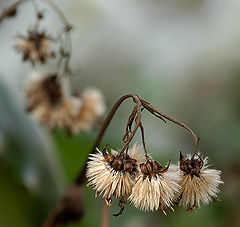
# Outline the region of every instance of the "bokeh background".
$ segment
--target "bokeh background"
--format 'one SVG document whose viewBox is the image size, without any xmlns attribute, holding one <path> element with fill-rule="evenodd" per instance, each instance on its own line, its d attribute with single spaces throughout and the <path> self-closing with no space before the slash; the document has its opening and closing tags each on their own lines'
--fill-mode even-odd
<svg viewBox="0 0 240 227">
<path fill-rule="evenodd" d="M 133 92 L 150 102 L 164 112 L 187 124 L 201 137 L 200 150 L 204 156 L 209 156 L 213 168 L 221 169 L 223 173 L 222 177 L 225 183 L 221 188 L 220 197 L 223 201 L 201 207 L 196 213 L 190 214 L 178 207 L 174 213 L 169 211 L 166 217 L 159 211 L 149 213 L 141 212 L 128 204 L 122 217 L 111 218 L 111 226 L 141 227 L 152 226 L 194 227 L 240 226 L 240 164 L 240 8 L 240 0 L 169 0 L 81 0 L 54 0 L 74 27 L 72 35 L 73 51 L 71 66 L 75 75 L 71 79 L 73 90 L 80 90 L 88 86 L 98 87 L 103 91 L 108 111 L 117 99 L 125 93 Z M 72 181 L 85 162 L 98 130 L 89 133 L 69 137 L 62 131 L 50 132 L 33 121 L 24 111 L 23 89 L 25 80 L 32 69 L 31 64 L 21 62 L 21 57 L 14 49 L 17 34 L 24 34 L 33 24 L 34 10 L 29 2 L 19 10 L 17 19 L 5 20 L 0 26 L 0 179 L 0 227 L 30 227 L 41 226 L 49 213 L 60 197 L 64 187 Z M 193 152 L 192 136 L 183 129 L 169 122 L 165 124 L 144 111 L 143 122 L 145 129 L 147 147 L 152 156 L 163 164 L 170 160 L 177 161 L 180 149 L 185 153 Z M 120 149 L 122 145 L 121 139 L 127 118 L 133 105 L 130 101 L 123 104 L 113 121 L 104 138 L 103 145 L 108 142 L 113 148 Z M 85 226 L 87 227 L 100 226 L 102 198 L 94 199 L 94 190 L 84 187 L 85 216 L 81 224 L 68 224 L 69 227 Z M 38 1 L 46 16 L 42 27 L 51 33 L 56 33 L 61 24 L 58 18 L 45 4 Z M 36 70 L 44 71 L 56 69 L 55 61 L 51 61 L 48 66 L 37 66 Z M 15 1 L 9 0 L 0 0 L 0 12 Z M 118 211 L 116 200 L 110 212 Z M 138 134 L 135 141 L 141 141 Z"/>
</svg>

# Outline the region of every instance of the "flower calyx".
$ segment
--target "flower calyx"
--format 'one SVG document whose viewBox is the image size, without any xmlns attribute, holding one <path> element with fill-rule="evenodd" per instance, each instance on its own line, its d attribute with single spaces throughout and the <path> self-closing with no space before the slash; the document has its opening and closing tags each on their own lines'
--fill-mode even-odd
<svg viewBox="0 0 240 227">
<path fill-rule="evenodd" d="M 122 172 L 127 172 L 132 173 L 136 171 L 137 169 L 137 163 L 136 165 L 137 160 L 130 158 L 130 156 L 128 154 L 124 153 L 120 153 L 116 155 L 110 154 L 107 151 L 109 148 L 105 146 L 103 150 L 103 155 L 109 166 L 113 168 L 114 170 Z"/>
<path fill-rule="evenodd" d="M 180 168 L 186 175 L 189 174 L 193 177 L 196 176 L 198 178 L 204 163 L 202 158 L 199 155 L 197 159 L 193 159 L 195 158 L 193 157 L 190 159 L 185 159 L 180 150 L 180 159 L 179 157 Z"/>
<path fill-rule="evenodd" d="M 170 164 L 170 160 L 169 163 L 167 166 L 168 167 L 163 168 L 161 164 L 157 161 L 156 161 L 149 160 L 145 163 L 140 164 L 140 169 L 143 175 L 145 175 L 151 177 L 157 174 L 161 174 L 162 173 L 167 172 Z"/>
</svg>

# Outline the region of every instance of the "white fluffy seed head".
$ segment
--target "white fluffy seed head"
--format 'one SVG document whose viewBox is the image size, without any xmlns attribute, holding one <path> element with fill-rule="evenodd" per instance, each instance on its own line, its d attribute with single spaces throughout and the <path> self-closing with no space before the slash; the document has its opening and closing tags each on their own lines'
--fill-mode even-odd
<svg viewBox="0 0 240 227">
<path fill-rule="evenodd" d="M 76 117 L 73 127 L 73 132 L 83 131 L 85 132 L 91 129 L 95 124 L 103 115 L 105 112 L 105 105 L 102 93 L 97 89 L 93 88 L 89 88 L 84 91 L 83 92 L 79 98 L 80 100 L 81 98 L 82 105 L 80 110 Z"/>
<path fill-rule="evenodd" d="M 74 124 L 74 120 L 78 113 L 81 106 L 81 100 L 73 96 L 68 96 L 63 92 L 62 87 L 63 85 L 61 80 L 56 81 L 59 83 L 59 98 L 58 95 L 54 103 L 50 101 L 49 94 L 45 89 L 43 85 L 49 77 L 48 75 L 43 75 L 39 73 L 33 73 L 28 81 L 27 81 L 25 90 L 26 98 L 26 103 L 27 109 L 36 120 L 52 129 L 55 128 L 62 128 L 71 130 L 72 125 Z"/>
<path fill-rule="evenodd" d="M 212 200 L 217 198 L 217 194 L 220 192 L 219 188 L 218 188 L 220 184 L 224 184 L 223 183 L 220 176 L 222 171 L 208 168 L 208 159 L 207 157 L 203 159 L 204 164 L 201 170 L 200 169 L 199 177 L 195 175 L 191 176 L 191 174 L 186 174 L 185 172 L 181 171 L 179 167 L 175 165 L 175 171 L 181 173 L 181 177 L 182 179 L 180 185 L 181 183 L 182 189 L 179 204 L 181 206 L 189 208 L 200 207 L 200 201 L 204 204 L 208 204 Z M 187 155 L 187 158 L 191 159 L 191 155 Z"/>
<path fill-rule="evenodd" d="M 74 97 L 70 97 L 68 98 L 64 98 L 60 104 L 56 106 L 52 106 L 47 104 L 42 104 L 40 105 L 32 111 L 32 116 L 38 121 L 42 124 L 45 125 L 51 129 L 58 128 L 64 129 L 68 129 L 71 133 L 71 128 L 73 124 L 74 120 L 75 115 L 76 116 L 77 112 L 81 105 L 80 101 Z"/>
<path fill-rule="evenodd" d="M 89 185 L 93 186 L 94 190 L 96 190 L 97 194 L 102 195 L 103 198 L 107 199 L 111 199 L 112 196 L 116 196 L 116 198 L 127 196 L 131 194 L 133 186 L 135 182 L 135 177 L 136 171 L 131 173 L 124 171 L 120 171 L 116 170 L 108 164 L 104 157 L 102 152 L 97 149 L 98 153 L 90 155 L 89 160 L 87 164 L 87 171 L 86 175 L 89 182 Z M 141 161 L 142 155 L 144 155 L 142 150 L 140 146 L 134 145 L 128 152 L 129 157 L 137 161 Z M 116 157 L 119 152 L 112 150 L 110 153 Z M 137 159 L 136 151 L 143 154 L 141 155 L 139 154 L 138 156 L 140 159 Z"/>
<path fill-rule="evenodd" d="M 179 182 L 181 180 L 180 175 L 177 171 L 172 171 L 171 165 L 166 173 L 156 174 L 152 177 L 144 175 L 141 173 L 139 173 L 136 179 L 136 182 L 132 190 L 132 192 L 128 199 L 135 207 L 145 211 L 151 211 L 158 210 L 161 205 L 167 207 L 172 207 L 173 203 L 178 196 L 181 189 Z"/>
</svg>

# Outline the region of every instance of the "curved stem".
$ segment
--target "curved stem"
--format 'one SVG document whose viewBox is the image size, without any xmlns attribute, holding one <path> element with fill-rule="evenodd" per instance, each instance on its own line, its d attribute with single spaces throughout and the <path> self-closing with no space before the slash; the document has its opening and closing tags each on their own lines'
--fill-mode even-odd
<svg viewBox="0 0 240 227">
<path fill-rule="evenodd" d="M 138 105 L 136 105 L 137 115 L 135 121 L 135 126 L 130 136 L 126 142 L 120 153 L 123 153 L 128 148 L 129 144 L 134 136 L 137 130 L 141 124 L 141 107 L 142 105 L 140 100 L 138 96 L 134 94 L 132 94 L 133 101 Z"/>
<path fill-rule="evenodd" d="M 195 149 L 194 153 L 192 157 L 193 158 L 197 152 L 199 141 L 199 140 L 196 135 L 191 128 L 190 128 L 183 123 L 173 118 L 162 112 L 156 108 L 151 105 L 151 104 L 140 98 L 141 102 L 142 102 L 142 106 L 148 110 L 150 112 L 156 116 L 156 112 L 159 116 L 156 117 L 161 117 L 166 119 L 184 128 L 191 133 L 195 145 Z"/>
<path fill-rule="evenodd" d="M 41 0 L 43 1 L 49 5 L 58 15 L 60 17 L 64 24 L 71 27 L 70 23 L 68 23 L 68 21 L 65 16 L 63 12 L 60 10 L 58 6 L 51 1 L 49 0 Z"/>
<path fill-rule="evenodd" d="M 43 1 L 51 7 L 56 13 L 59 17 L 63 23 L 64 25 L 64 29 L 66 38 L 68 45 L 68 54 L 69 55 L 65 56 L 64 71 L 66 73 L 72 74 L 69 67 L 71 54 L 72 52 L 72 40 L 70 34 L 71 29 L 72 31 L 72 26 L 68 21 L 63 13 L 56 4 L 49 0 L 41 0 Z"/>
<path fill-rule="evenodd" d="M 141 122 L 140 126 L 142 138 L 142 141 L 145 154 L 146 159 L 147 159 L 151 158 L 148 156 L 145 142 L 144 128 Z"/>
<path fill-rule="evenodd" d="M 138 102 L 138 97 L 134 94 L 128 94 L 119 98 L 119 99 L 112 108 L 110 112 L 104 122 L 100 130 L 93 146 L 91 150 L 90 154 L 95 152 L 96 147 L 98 147 L 105 133 L 105 132 L 109 125 L 112 119 L 120 105 L 127 99 L 131 97 L 133 98 L 134 102 Z M 86 163 L 84 167 L 84 168 L 76 178 L 75 180 L 75 184 L 80 185 L 84 184 L 85 180 L 86 180 L 85 176 L 86 168 Z M 135 131 L 133 135 L 130 140 L 130 142 L 135 133 Z M 138 105 L 141 105 L 141 103 L 138 103 Z M 139 114 L 141 120 L 141 113 L 140 115 Z M 126 148 L 125 145 L 123 150 Z M 136 131 L 136 130 L 137 129 L 133 130 Z M 136 129 L 136 124 L 135 127 Z"/>
</svg>

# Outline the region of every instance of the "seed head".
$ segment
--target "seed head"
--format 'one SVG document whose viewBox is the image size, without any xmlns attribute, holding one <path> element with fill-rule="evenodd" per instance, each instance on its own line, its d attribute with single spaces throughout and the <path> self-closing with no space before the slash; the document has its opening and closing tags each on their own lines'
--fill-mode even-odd
<svg viewBox="0 0 240 227">
<path fill-rule="evenodd" d="M 132 190 L 132 194 L 129 196 L 129 200 L 135 207 L 145 211 L 152 211 L 160 209 L 166 214 L 163 207 L 171 207 L 174 201 L 179 194 L 180 188 L 179 184 L 178 184 L 180 180 L 180 176 L 177 172 L 173 172 L 169 166 L 169 165 L 165 168 L 162 167 L 159 162 L 149 160 L 139 166 L 141 171 L 136 178 L 136 182 Z"/>
<path fill-rule="evenodd" d="M 26 110 L 32 114 L 40 123 L 45 125 L 52 129 L 55 128 L 59 128 L 70 129 L 74 123 L 74 119 L 78 112 L 81 106 L 80 100 L 75 97 L 71 96 L 67 96 L 64 92 L 62 86 L 62 82 L 57 75 L 46 75 L 36 74 L 34 79 L 28 82 L 26 89 Z"/>
<path fill-rule="evenodd" d="M 102 93 L 98 90 L 93 88 L 86 88 L 88 89 L 84 90 L 82 94 L 75 96 L 80 99 L 82 103 L 81 108 L 78 113 L 75 119 L 75 121 L 72 129 L 74 133 L 81 131 L 85 132 L 90 130 L 97 122 L 102 117 L 105 112 L 105 104 L 104 102 Z"/>
<path fill-rule="evenodd" d="M 135 176 L 138 172 L 137 168 L 137 164 L 143 159 L 144 154 L 140 146 L 134 145 L 132 149 L 128 150 L 127 154 L 121 154 L 116 151 L 112 150 L 110 154 L 105 147 L 102 152 L 97 149 L 98 153 L 96 154 L 91 154 L 87 166 L 87 177 L 90 185 L 96 190 L 96 194 L 102 195 L 108 205 L 111 205 L 112 196 L 116 196 L 116 198 L 127 197 L 131 194 L 134 183 Z"/>
<path fill-rule="evenodd" d="M 33 30 L 29 30 L 27 36 L 17 36 L 19 37 L 19 41 L 16 45 L 16 49 L 23 54 L 23 60 L 25 61 L 29 60 L 32 64 L 34 64 L 38 61 L 42 62 L 40 63 L 45 63 L 47 58 L 51 57 L 55 57 L 55 53 L 50 49 L 52 38 L 45 33 L 44 31 L 42 32 L 37 31 Z"/>
<path fill-rule="evenodd" d="M 198 207 L 200 207 L 200 201 L 207 205 L 210 201 L 217 199 L 217 195 L 219 192 L 219 188 L 218 190 L 219 185 L 223 183 L 220 176 L 221 175 L 221 171 L 213 169 L 208 168 L 207 161 L 208 163 L 208 157 L 202 159 L 199 154 L 197 154 L 198 158 L 191 158 L 189 154 L 186 160 L 181 152 L 180 155 L 179 165 L 178 169 L 175 165 L 175 171 L 179 171 L 181 174 L 181 179 L 182 179 L 180 183 L 182 187 L 181 194 L 179 200 L 179 205 L 182 206 L 187 207 L 189 211 L 194 210 Z"/>
</svg>

